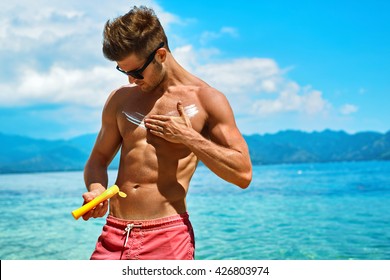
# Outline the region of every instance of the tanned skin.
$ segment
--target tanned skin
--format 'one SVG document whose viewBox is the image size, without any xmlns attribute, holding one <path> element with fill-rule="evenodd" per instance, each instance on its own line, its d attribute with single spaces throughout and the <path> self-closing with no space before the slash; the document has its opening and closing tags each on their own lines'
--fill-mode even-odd
<svg viewBox="0 0 390 280">
<path fill-rule="evenodd" d="M 143 220 L 159 218 L 186 212 L 186 197 L 191 179 L 200 160 L 212 171 L 221 178 L 241 188 L 247 188 L 252 178 L 252 168 L 247 145 L 236 125 L 232 109 L 224 95 L 187 71 L 179 65 L 167 49 L 161 47 L 157 52 L 153 61 L 143 72 L 144 79 L 138 80 L 129 76 L 130 85 L 117 89 L 110 94 L 102 113 L 102 125 L 90 157 L 85 167 L 84 176 L 88 192 L 83 194 L 85 204 L 103 192 L 107 187 L 108 182 L 107 167 L 120 149 L 120 162 L 116 183 L 127 196 L 126 198 L 115 196 L 110 199 L 109 213 L 117 218 L 131 220 Z M 143 65 L 144 60 L 133 54 L 117 62 L 120 68 L 126 70 L 136 69 Z M 83 220 L 105 216 L 108 210 L 108 202 L 106 201 L 84 215 Z M 123 112 L 134 113 L 145 116 L 143 126 L 129 122 Z M 193 104 L 198 111 L 190 118 L 183 108 Z"/>
</svg>

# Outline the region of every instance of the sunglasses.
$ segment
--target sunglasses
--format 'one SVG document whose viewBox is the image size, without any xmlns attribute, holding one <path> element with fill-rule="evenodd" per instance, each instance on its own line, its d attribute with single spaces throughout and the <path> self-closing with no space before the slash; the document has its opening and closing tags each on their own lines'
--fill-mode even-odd
<svg viewBox="0 0 390 280">
<path fill-rule="evenodd" d="M 144 65 L 140 68 L 136 70 L 134 70 L 126 71 L 122 69 L 117 65 L 116 68 L 119 71 L 123 73 L 136 79 L 144 79 L 142 73 L 148 66 L 153 60 L 155 55 L 158 50 L 164 46 L 164 42 L 161 42 L 158 46 L 148 57 Z"/>
</svg>

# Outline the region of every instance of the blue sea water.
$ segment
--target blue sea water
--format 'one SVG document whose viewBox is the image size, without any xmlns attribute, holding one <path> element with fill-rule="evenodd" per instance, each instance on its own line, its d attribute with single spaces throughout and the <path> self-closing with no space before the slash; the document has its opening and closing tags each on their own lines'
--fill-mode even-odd
<svg viewBox="0 0 390 280">
<path fill-rule="evenodd" d="M 188 197 L 188 206 L 196 237 L 196 258 L 220 260 L 232 259 L 251 260 L 261 259 L 266 260 L 338 260 L 342 259 L 383 260 L 390 260 L 390 162 L 353 162 L 349 163 L 330 163 L 254 166 L 253 181 L 248 189 L 242 190 L 220 179 L 203 166 L 199 167 L 193 178 Z M 75 221 L 69 212 L 81 205 L 81 194 L 85 191 L 82 172 L 60 172 L 54 173 L 19 174 L 0 175 L 0 260 L 88 260 L 104 222 L 104 218 L 87 221 L 81 219 Z M 110 184 L 114 183 L 116 171 L 109 171 Z"/>
</svg>

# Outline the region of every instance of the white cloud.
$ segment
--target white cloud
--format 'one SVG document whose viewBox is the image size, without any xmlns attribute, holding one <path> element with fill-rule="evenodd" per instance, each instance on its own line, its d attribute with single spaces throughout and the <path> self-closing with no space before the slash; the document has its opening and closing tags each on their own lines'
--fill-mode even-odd
<svg viewBox="0 0 390 280">
<path fill-rule="evenodd" d="M 193 68 L 198 62 L 192 47 L 191 45 L 185 45 L 172 50 L 172 52 L 176 60 L 185 68 L 189 70 Z"/>
<path fill-rule="evenodd" d="M 165 28 L 169 30 L 172 23 L 187 23 L 178 17 L 165 11 L 153 1 L 132 1 L 130 6 L 128 1 L 120 1 L 115 5 L 108 1 L 97 4 L 93 1 L 62 1 L 36 0 L 33 6 L 28 0 L 19 0 L 17 4 L 3 2 L 0 11 L 0 58 L 12 56 L 12 68 L 3 63 L 4 69 L 18 69 L 17 75 L 6 80 L 0 77 L 0 107 L 11 106 L 26 106 L 44 104 L 58 104 L 68 109 L 61 112 L 60 116 L 66 118 L 76 112 L 80 115 L 84 107 L 89 112 L 99 112 L 109 93 L 115 88 L 128 82 L 126 78 L 115 71 L 114 66 L 105 61 L 101 53 L 101 33 L 105 21 L 124 13 L 133 5 L 144 5 L 153 7 Z M 188 42 L 173 51 L 176 59 L 187 69 L 227 95 L 235 112 L 247 119 L 255 119 L 259 116 L 264 117 L 281 115 L 285 113 L 291 113 L 313 115 L 326 113 L 331 106 L 320 91 L 287 78 L 285 74 L 289 70 L 280 68 L 276 61 L 270 58 L 244 57 L 219 61 L 215 59 L 221 52 L 216 48 L 193 48 Z M 237 29 L 230 27 L 223 27 L 215 32 L 204 32 L 201 36 L 201 42 L 206 43 L 224 36 L 235 38 L 239 36 Z M 348 114 L 358 110 L 352 105 L 344 107 L 341 111 Z M 73 106 L 78 109 L 74 111 L 70 110 Z"/>
<path fill-rule="evenodd" d="M 236 28 L 230 27 L 222 27 L 219 31 L 215 32 L 216 31 L 205 31 L 201 34 L 200 39 L 201 44 L 206 44 L 211 41 L 222 37 L 227 35 L 233 38 L 236 38 L 240 35 L 239 34 Z"/>
<path fill-rule="evenodd" d="M 92 52 L 97 57 L 101 58 L 101 40 L 103 27 L 106 21 L 126 12 L 134 5 L 146 5 L 154 8 L 164 26 L 168 29 L 171 24 L 181 20 L 174 15 L 165 11 L 153 1 L 132 0 L 130 6 L 127 0 L 118 1 L 114 4 L 109 1 L 103 1 L 97 5 L 94 1 L 79 1 L 75 0 L 63 1 L 36 0 L 32 6 L 30 1 L 24 0 L 19 0 L 15 3 L 11 1 L 1 4 L 0 15 L 0 57 L 7 55 L 13 55 L 18 56 L 21 65 L 23 60 L 35 58 L 36 63 L 40 63 L 41 57 L 47 52 L 51 53 L 45 59 L 45 63 L 54 63 L 60 61 L 72 60 L 74 55 L 79 59 L 84 56 L 90 57 Z"/>
<path fill-rule="evenodd" d="M 349 115 L 354 113 L 358 111 L 358 107 L 354 105 L 350 104 L 346 104 L 340 108 L 340 113 L 343 115 Z"/>
<path fill-rule="evenodd" d="M 101 52 L 101 43 L 103 26 L 106 21 L 126 12 L 134 5 L 145 5 L 154 8 L 162 23 L 168 28 L 171 23 L 179 21 L 178 17 L 165 11 L 153 1 L 131 1 L 130 6 L 128 1 L 118 1 L 115 5 L 109 1 L 105 1 L 96 5 L 95 1 L 78 1 L 74 0 L 62 1 L 36 0 L 33 5 L 28 0 L 19 0 L 15 2 L 9 1 L 1 3 L 0 10 L 0 58 L 3 62 L 0 71 L 5 73 L 0 79 L 0 107 L 34 105 L 42 103 L 47 104 L 83 104 L 89 106 L 101 106 L 110 91 L 127 82 L 126 77 L 116 72 L 113 65 L 105 60 Z M 87 104 L 92 96 L 94 104 Z"/>
<path fill-rule="evenodd" d="M 227 95 L 235 112 L 241 114 L 250 114 L 264 117 L 288 112 L 311 115 L 320 114 L 326 114 L 331 108 L 331 104 L 323 96 L 321 91 L 314 89 L 310 86 L 301 86 L 296 82 L 289 79 L 285 76 L 287 69 L 281 69 L 273 59 L 265 58 L 241 58 L 218 62 L 209 63 L 205 62 L 201 65 L 203 55 L 196 51 L 189 45 L 174 51 L 175 57 L 177 54 L 178 61 L 194 73 L 205 80 L 209 84 Z"/>
<path fill-rule="evenodd" d="M 223 34 L 227 34 L 231 36 L 232 37 L 238 37 L 239 35 L 239 34 L 236 28 L 230 27 L 222 27 L 221 29 L 221 33 Z"/>
<path fill-rule="evenodd" d="M 321 91 L 313 90 L 306 92 L 301 92 L 299 85 L 294 82 L 288 82 L 283 90 L 279 93 L 275 99 L 262 99 L 255 101 L 252 107 L 252 112 L 257 115 L 264 116 L 281 113 L 289 112 L 293 112 L 304 113 L 310 115 L 318 114 L 326 112 L 329 107 L 329 103 L 323 99 Z"/>
<path fill-rule="evenodd" d="M 48 72 L 38 72 L 33 69 L 24 69 L 20 76 L 19 80 L 8 84 L 0 84 L 0 94 L 1 106 L 14 106 L 44 104 L 72 104 L 83 105 L 93 107 L 101 107 L 104 103 L 109 93 L 120 85 L 127 83 L 127 78 L 123 75 L 119 75 L 113 67 L 103 67 L 97 66 L 91 69 L 86 70 L 74 69 L 65 69 L 54 65 Z"/>
<path fill-rule="evenodd" d="M 54 44 L 65 38 L 70 38 L 73 36 L 88 35 L 91 31 L 96 32 L 96 24 L 82 12 L 75 10 L 70 7 L 64 10 L 48 6 L 39 6 L 39 9 L 34 8 L 28 3 L 28 7 L 16 12 L 6 15 L 2 13 L 0 39 L 4 42 L 0 48 L 9 52 L 32 51 L 43 47 L 42 46 Z"/>
<path fill-rule="evenodd" d="M 261 92 L 274 92 L 278 86 L 282 72 L 278 67 L 274 60 L 263 58 L 240 58 L 227 61 L 220 63 L 212 63 L 196 66 L 195 72 L 206 79 L 212 85 L 224 92 L 228 92 L 230 94 L 240 94 L 244 92 L 248 93 Z"/>
</svg>

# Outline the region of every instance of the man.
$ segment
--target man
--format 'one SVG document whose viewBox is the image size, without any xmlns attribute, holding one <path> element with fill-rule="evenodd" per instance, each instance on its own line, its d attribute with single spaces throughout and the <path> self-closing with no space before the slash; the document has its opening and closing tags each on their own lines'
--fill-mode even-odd
<svg viewBox="0 0 390 280">
<path fill-rule="evenodd" d="M 83 196 L 85 204 L 106 190 L 108 182 L 107 168 L 119 149 L 121 149 L 120 162 L 116 183 L 127 195 L 126 199 L 115 195 L 110 200 L 107 222 L 90 259 L 194 259 L 194 236 L 186 207 L 186 196 L 191 178 L 200 159 L 212 171 L 225 180 L 242 188 L 246 188 L 250 184 L 252 177 L 252 168 L 247 146 L 236 125 L 231 107 L 223 94 L 188 72 L 177 63 L 170 51 L 164 30 L 153 10 L 142 6 L 135 7 L 126 14 L 106 23 L 104 31 L 103 52 L 106 58 L 117 63 L 117 70 L 127 75 L 131 85 L 124 86 L 112 92 L 105 105 L 102 114 L 102 126 L 84 171 L 85 182 L 88 190 Z M 106 201 L 84 215 L 83 220 L 104 216 L 108 209 L 108 202 Z"/>
</svg>

